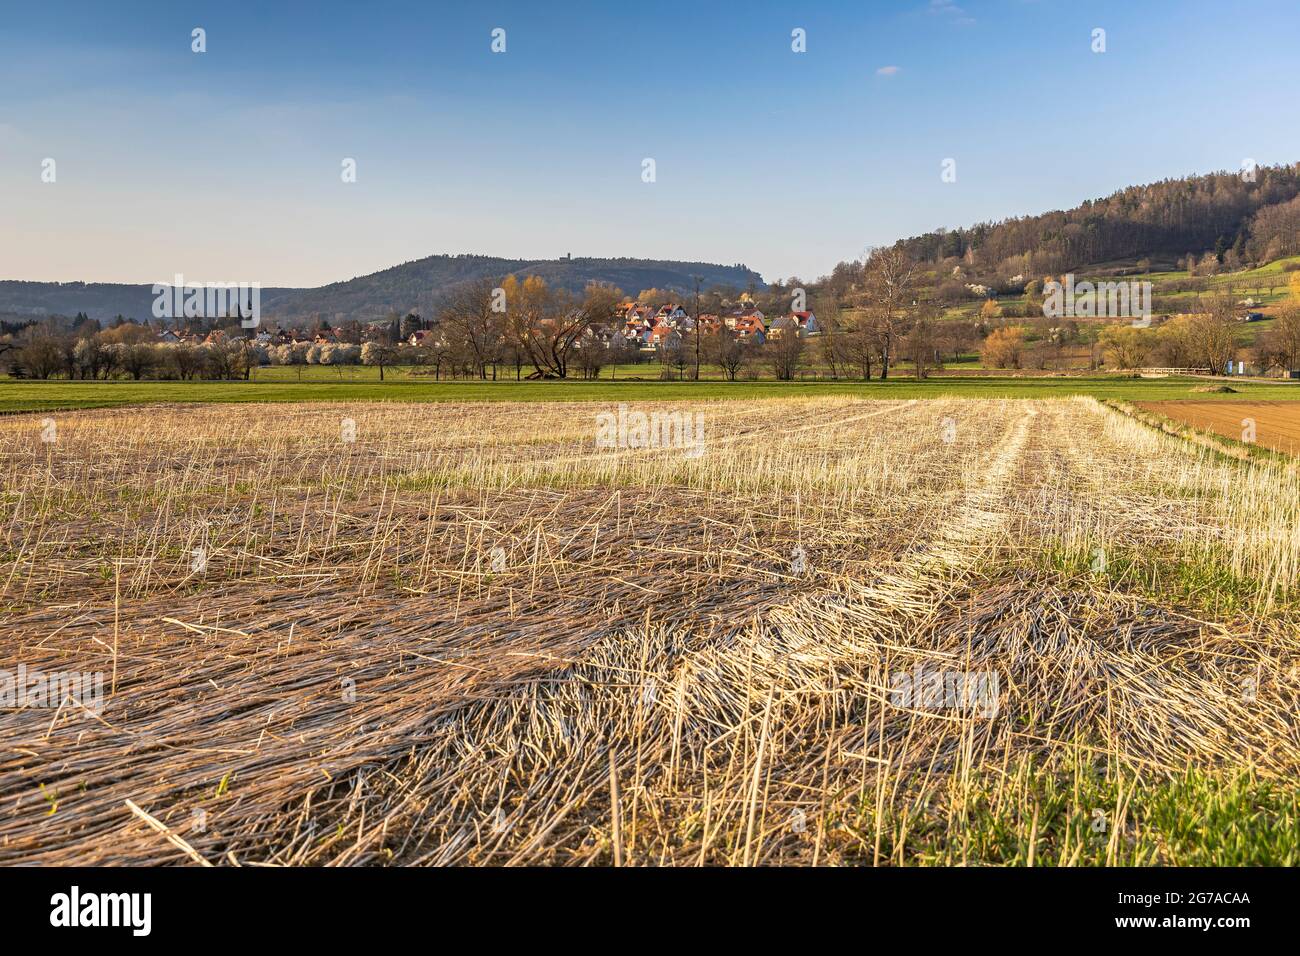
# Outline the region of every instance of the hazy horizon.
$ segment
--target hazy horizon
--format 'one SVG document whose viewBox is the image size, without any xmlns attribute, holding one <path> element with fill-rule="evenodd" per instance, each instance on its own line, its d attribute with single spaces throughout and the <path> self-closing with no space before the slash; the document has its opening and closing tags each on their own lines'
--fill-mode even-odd
<svg viewBox="0 0 1300 956">
<path fill-rule="evenodd" d="M 0 55 L 0 189 L 7 227 L 0 235 L 0 279 L 150 284 L 181 273 L 197 281 L 256 281 L 267 287 L 318 287 L 441 253 L 551 260 L 561 256 L 742 262 L 770 281 L 796 276 L 809 281 L 874 246 L 935 229 L 1068 208 L 1136 183 L 1300 158 L 1285 78 L 1294 72 L 1290 42 L 1300 18 L 1294 4 L 1263 0 L 1226 16 L 1209 2 L 1097 3 L 1084 10 L 1057 0 L 915 0 L 871 6 L 756 4 L 742 16 L 678 3 L 660 6 L 654 18 L 582 4 L 544 10 L 506 2 L 481 11 L 392 3 L 379 10 L 329 2 L 287 11 L 130 2 L 110 11 L 79 2 L 54 10 L 6 4 Z M 343 159 L 356 159 L 356 183 L 341 182 Z M 206 30 L 206 53 L 191 52 L 195 27 Z M 941 180 L 941 163 L 956 160 L 956 182 Z M 495 28 L 505 29 L 505 53 L 491 52 Z M 41 182 L 44 159 L 55 159 L 56 180 Z M 794 29 L 806 31 L 806 52 L 792 51 Z M 1092 52 L 1095 28 L 1105 29 L 1105 53 Z M 641 179 L 646 157 L 655 159 L 655 182 Z"/>
</svg>

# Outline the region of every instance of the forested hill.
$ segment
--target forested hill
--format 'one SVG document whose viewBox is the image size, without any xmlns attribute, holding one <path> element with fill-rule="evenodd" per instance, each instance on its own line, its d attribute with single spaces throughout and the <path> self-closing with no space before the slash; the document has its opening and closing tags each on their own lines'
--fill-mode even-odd
<svg viewBox="0 0 1300 956">
<path fill-rule="evenodd" d="M 761 276 L 742 265 L 724 266 L 709 263 L 662 260 L 581 258 L 550 260 L 522 260 L 473 255 L 439 255 L 405 263 L 380 272 L 315 289 L 290 290 L 268 302 L 264 295 L 264 312 L 289 318 L 319 313 L 328 316 L 339 312 L 356 319 L 376 318 L 413 309 L 427 316 L 437 310 L 440 300 L 457 285 L 482 278 L 499 278 L 507 274 L 540 276 L 551 285 L 580 293 L 591 281 L 615 285 L 632 297 L 644 289 L 674 289 L 684 294 L 694 288 L 694 276 L 699 276 L 702 290 L 721 285 L 739 290 L 765 287 Z"/>
<path fill-rule="evenodd" d="M 765 287 L 761 276 L 743 265 L 725 266 L 710 263 L 661 260 L 579 258 L 552 260 L 523 260 L 474 255 L 436 255 L 342 282 L 312 289 L 262 288 L 261 300 L 263 316 L 284 320 L 315 316 L 364 320 L 415 310 L 429 316 L 435 312 L 441 299 L 458 284 L 486 277 L 499 278 L 507 274 L 538 275 L 553 285 L 580 292 L 589 282 L 613 283 L 632 297 L 644 289 L 675 289 L 684 294 L 694 288 L 694 276 L 699 276 L 702 290 L 720 286 L 741 290 Z M 143 321 L 151 315 L 153 296 L 151 285 L 0 281 L 0 314 L 36 316 L 85 314 L 104 321 L 120 314 Z M 194 280 L 228 281 L 230 277 L 188 277 Z"/>
<path fill-rule="evenodd" d="M 1193 176 L 1125 188 L 1105 198 L 1087 201 L 1074 208 L 951 230 L 940 230 L 901 241 L 901 245 L 917 260 L 933 262 L 962 257 L 980 273 L 1044 275 L 1117 260 L 1150 257 L 1169 258 L 1232 250 L 1241 261 L 1263 262 L 1300 252 L 1300 165 L 1255 168 L 1253 179 L 1236 171 Z"/>
</svg>

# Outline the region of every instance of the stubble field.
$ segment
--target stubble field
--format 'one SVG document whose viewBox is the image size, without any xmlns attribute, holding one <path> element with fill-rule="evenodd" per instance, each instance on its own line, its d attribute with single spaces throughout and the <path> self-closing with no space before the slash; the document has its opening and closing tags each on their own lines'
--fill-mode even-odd
<svg viewBox="0 0 1300 956">
<path fill-rule="evenodd" d="M 597 447 L 599 403 L 160 406 L 0 419 L 0 670 L 103 672 L 104 707 L 62 706 L 0 711 L 0 863 L 381 864 L 996 864 L 1295 863 L 1300 834 L 1293 781 L 1300 768 L 1300 642 L 1294 604 L 1300 576 L 1300 478 L 1286 462 L 1230 462 L 1087 400 L 873 400 L 816 398 L 634 406 L 638 411 L 702 413 L 706 431 L 698 448 Z"/>
</svg>

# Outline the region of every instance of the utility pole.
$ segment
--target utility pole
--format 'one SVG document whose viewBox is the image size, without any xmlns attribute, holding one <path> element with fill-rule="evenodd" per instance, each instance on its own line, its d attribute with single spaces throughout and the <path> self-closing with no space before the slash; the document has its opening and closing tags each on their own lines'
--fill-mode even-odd
<svg viewBox="0 0 1300 956">
<path fill-rule="evenodd" d="M 694 308 L 695 316 L 694 323 L 695 357 L 694 380 L 698 381 L 700 372 L 701 327 L 700 322 L 699 302 L 700 284 L 702 280 L 700 276 L 694 275 Z"/>
</svg>

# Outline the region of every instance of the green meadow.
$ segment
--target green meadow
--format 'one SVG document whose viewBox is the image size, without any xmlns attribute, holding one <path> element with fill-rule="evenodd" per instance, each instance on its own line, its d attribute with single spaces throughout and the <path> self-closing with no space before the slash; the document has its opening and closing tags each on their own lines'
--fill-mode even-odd
<svg viewBox="0 0 1300 956">
<path fill-rule="evenodd" d="M 591 401 L 596 402 L 742 400 L 768 398 L 853 395 L 871 399 L 919 399 L 953 396 L 971 398 L 1055 398 L 1086 395 L 1102 399 L 1139 400 L 1185 399 L 1212 400 L 1248 399 L 1253 400 L 1300 399 L 1300 382 L 1255 383 L 1233 382 L 1235 392 L 1224 394 L 1196 392 L 1207 380 L 1187 377 L 1140 379 L 1122 376 L 935 376 L 922 381 L 902 376 L 885 381 L 731 382 L 715 380 L 693 381 L 433 381 L 389 374 L 384 381 L 279 381 L 139 381 L 0 381 L 0 412 L 8 413 L 169 403 L 310 402 L 384 401 L 403 402 L 550 401 Z"/>
</svg>

